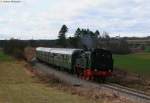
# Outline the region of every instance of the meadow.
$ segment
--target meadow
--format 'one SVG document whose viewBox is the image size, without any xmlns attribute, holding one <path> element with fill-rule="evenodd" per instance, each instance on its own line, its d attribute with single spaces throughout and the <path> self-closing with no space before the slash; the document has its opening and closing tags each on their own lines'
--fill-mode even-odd
<svg viewBox="0 0 150 103">
<path fill-rule="evenodd" d="M 0 103 L 92 103 L 92 101 L 90 100 L 85 99 L 84 97 L 80 97 L 76 95 L 73 95 L 67 92 L 62 91 L 51 87 L 39 82 L 38 78 L 34 77 L 34 78 L 30 76 L 27 72 L 25 67 L 26 63 L 23 61 L 18 61 L 11 57 L 4 54 L 5 53 L 0 52 Z"/>
<path fill-rule="evenodd" d="M 150 76 L 150 53 L 134 53 L 136 54 L 121 55 L 113 55 L 114 61 L 114 66 L 117 68 L 131 72 L 133 72 L 144 75 L 149 76 Z"/>
<path fill-rule="evenodd" d="M 7 62 L 12 60 L 12 57 L 11 57 L 7 55 L 1 51 L 0 52 L 0 61 L 2 62 L 3 61 L 7 61 Z"/>
</svg>

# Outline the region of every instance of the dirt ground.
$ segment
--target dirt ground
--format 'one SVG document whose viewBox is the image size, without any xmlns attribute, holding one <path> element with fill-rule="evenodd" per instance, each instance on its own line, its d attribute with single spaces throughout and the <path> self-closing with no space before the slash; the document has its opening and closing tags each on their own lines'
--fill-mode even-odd
<svg viewBox="0 0 150 103">
<path fill-rule="evenodd" d="M 127 87 L 143 91 L 144 92 L 146 93 L 144 94 L 150 95 L 150 78 L 147 78 L 143 76 L 139 75 L 135 73 L 128 72 L 118 69 L 115 68 L 114 71 L 114 73 L 112 77 L 109 81 L 115 83 L 125 86 L 127 86 Z"/>
</svg>

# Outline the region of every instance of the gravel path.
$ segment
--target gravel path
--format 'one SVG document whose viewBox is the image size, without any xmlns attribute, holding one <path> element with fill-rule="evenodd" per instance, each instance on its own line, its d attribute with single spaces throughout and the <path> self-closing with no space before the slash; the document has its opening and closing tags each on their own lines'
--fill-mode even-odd
<svg viewBox="0 0 150 103">
<path fill-rule="evenodd" d="M 40 70 L 40 71 L 49 75 L 53 75 L 58 78 L 62 81 L 66 83 L 70 84 L 74 86 L 78 86 L 89 87 L 93 86 L 92 87 L 100 88 L 100 84 L 98 84 L 92 83 L 88 81 L 82 80 L 78 78 L 74 75 L 74 76 L 68 73 L 61 71 L 59 71 L 53 68 L 48 65 L 43 64 L 45 63 L 36 62 L 34 66 L 35 69 Z"/>
</svg>

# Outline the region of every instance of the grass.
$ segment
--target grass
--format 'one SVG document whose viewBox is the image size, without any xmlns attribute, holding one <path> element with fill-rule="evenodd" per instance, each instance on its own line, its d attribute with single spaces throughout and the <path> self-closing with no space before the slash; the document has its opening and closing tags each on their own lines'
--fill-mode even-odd
<svg viewBox="0 0 150 103">
<path fill-rule="evenodd" d="M 144 75 L 145 75 L 149 76 L 150 74 L 150 53 L 139 53 L 135 54 L 121 55 L 113 55 L 114 61 L 114 66 L 121 69 L 137 73 Z"/>
<path fill-rule="evenodd" d="M 150 54 L 150 46 L 148 46 L 145 48 L 145 52 L 149 52 Z"/>
<path fill-rule="evenodd" d="M 77 96 L 78 95 L 72 95 L 67 92 L 64 92 L 59 90 L 55 88 L 49 87 L 41 83 L 39 83 L 37 78 L 36 77 L 32 78 L 25 72 L 25 66 L 24 68 L 25 63 L 20 61 L 16 61 L 12 59 L 8 56 L 0 52 L 0 60 L 6 62 L 1 62 L 0 65 L 0 103 L 92 103 L 92 101 L 88 100 L 85 99 L 85 98 Z"/>
<path fill-rule="evenodd" d="M 11 57 L 5 54 L 1 51 L 0 52 L 0 61 L 11 61 L 13 59 Z"/>
</svg>

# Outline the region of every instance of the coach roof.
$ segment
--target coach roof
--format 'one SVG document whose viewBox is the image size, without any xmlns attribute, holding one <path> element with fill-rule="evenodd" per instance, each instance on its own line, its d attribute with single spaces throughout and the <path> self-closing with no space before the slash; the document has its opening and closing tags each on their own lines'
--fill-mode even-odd
<svg viewBox="0 0 150 103">
<path fill-rule="evenodd" d="M 48 52 L 52 53 L 61 54 L 66 54 L 71 55 L 75 52 L 78 51 L 82 51 L 82 49 L 76 49 L 62 48 L 47 48 L 43 47 L 39 47 L 35 49 L 38 51 Z"/>
<path fill-rule="evenodd" d="M 39 51 L 50 52 L 51 48 L 39 47 L 38 48 L 37 46 L 36 51 Z"/>
</svg>

